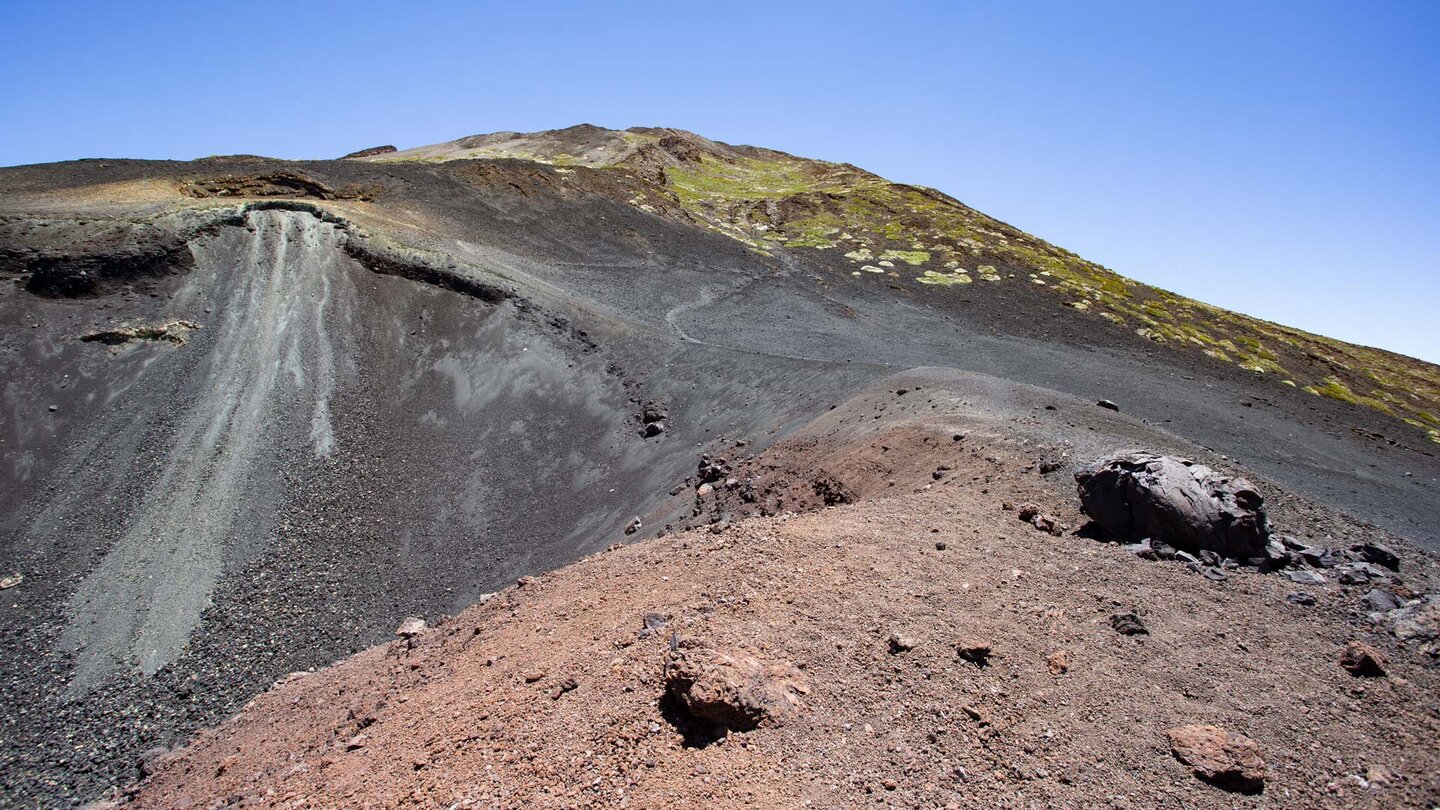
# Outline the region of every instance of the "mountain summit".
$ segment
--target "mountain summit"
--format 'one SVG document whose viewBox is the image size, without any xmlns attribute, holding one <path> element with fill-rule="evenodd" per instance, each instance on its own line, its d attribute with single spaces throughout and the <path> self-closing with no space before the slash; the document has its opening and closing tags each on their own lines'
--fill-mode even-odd
<svg viewBox="0 0 1440 810">
<path fill-rule="evenodd" d="M 984 282 L 965 294 L 1008 298 L 1014 291 L 985 289 L 989 285 L 1016 287 L 1087 315 L 1097 329 L 1127 330 L 1149 341 L 1189 350 L 1316 395 L 1365 406 L 1398 417 L 1440 443 L 1440 376 L 1434 365 L 1382 350 L 1357 346 L 1233 313 L 1129 279 L 987 216 L 934 189 L 894 183 L 853 166 L 800 158 L 773 150 L 720 143 L 682 130 L 638 127 L 620 131 L 584 125 L 535 133 L 500 132 L 364 158 L 381 162 L 512 158 L 555 166 L 617 170 L 644 179 L 677 205 L 657 205 L 642 193 L 626 200 L 646 211 L 691 219 L 763 252 L 783 248 L 831 252 L 843 256 L 851 274 L 872 273 L 904 282 L 949 287 Z"/>
</svg>

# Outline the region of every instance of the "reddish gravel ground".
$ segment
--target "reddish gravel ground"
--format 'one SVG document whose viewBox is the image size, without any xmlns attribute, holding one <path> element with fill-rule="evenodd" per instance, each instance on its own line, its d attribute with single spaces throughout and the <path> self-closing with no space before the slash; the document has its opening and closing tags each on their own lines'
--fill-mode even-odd
<svg viewBox="0 0 1440 810">
<path fill-rule="evenodd" d="M 1070 530 L 1056 538 L 1020 522 L 1001 502 L 1031 500 L 1073 528 L 1084 522 L 1073 501 L 1030 469 L 1032 459 L 998 446 L 949 453 L 952 469 L 933 480 L 929 461 L 884 462 L 905 477 L 870 476 L 895 495 L 795 516 L 754 517 L 619 547 L 519 584 L 412 638 L 377 647 L 320 672 L 294 674 L 249 704 L 236 719 L 149 763 L 154 774 L 131 793 L 135 808 L 272 807 L 802 807 L 1428 807 L 1440 800 L 1440 671 L 1363 619 L 1357 590 L 1332 584 L 1302 589 L 1282 577 L 1241 571 L 1214 583 L 1175 563 L 1147 562 Z M 800 667 L 810 688 L 794 721 L 731 735 L 704 747 L 690 746 L 661 708 L 665 661 L 676 635 Z M 1168 729 L 1209 724 L 1253 738 L 1268 768 L 1262 794 L 1229 793 L 1199 780 L 1169 751 Z M 1273 515 L 1281 530 L 1303 523 L 1338 538 L 1375 532 L 1283 497 Z M 1389 678 L 1356 678 L 1339 665 L 1340 652 L 1352 639 L 1374 645 L 1388 657 Z M 780 444 L 749 466 L 780 473 L 815 461 L 813 445 Z M 1406 549 L 1406 576 L 1412 587 L 1435 582 L 1434 561 Z M 947 447 L 953 437 L 937 428 L 929 441 L 914 431 L 886 446 Z M 1149 628 L 1149 635 L 1120 635 L 1110 616 L 1133 610 Z M 956 652 L 981 642 L 993 649 L 987 666 L 978 666 Z M 893 652 L 889 640 L 895 632 L 914 640 L 913 650 Z M 1318 597 L 1310 608 L 1286 602 L 1299 589 Z M 665 617 L 663 628 L 645 629 L 651 613 Z"/>
</svg>

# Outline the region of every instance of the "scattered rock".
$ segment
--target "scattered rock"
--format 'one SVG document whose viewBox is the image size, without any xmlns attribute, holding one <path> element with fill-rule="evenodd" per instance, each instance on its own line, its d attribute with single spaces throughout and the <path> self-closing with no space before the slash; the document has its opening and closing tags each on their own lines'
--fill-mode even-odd
<svg viewBox="0 0 1440 810">
<path fill-rule="evenodd" d="M 1040 507 L 1033 503 L 1024 503 L 1018 509 L 1018 518 L 1023 522 L 1029 523 L 1036 528 L 1055 536 L 1060 536 L 1063 532 L 1065 527 L 1058 519 L 1051 515 L 1041 513 Z"/>
<path fill-rule="evenodd" d="M 1113 614 L 1110 621 L 1113 628 L 1118 632 L 1124 635 L 1149 635 L 1148 629 L 1139 615 L 1133 612 Z"/>
<path fill-rule="evenodd" d="M 948 544 L 943 541 L 937 541 L 935 544 L 935 549 L 938 551 L 943 551 L 948 548 Z"/>
<path fill-rule="evenodd" d="M 910 651 L 918 645 L 918 641 L 911 636 L 897 632 L 890 634 L 889 641 L 889 646 L 891 654 L 897 654 Z"/>
<path fill-rule="evenodd" d="M 1047 659 L 1047 666 L 1049 671 L 1052 676 L 1058 676 L 1067 673 L 1072 663 L 1072 655 L 1067 651 L 1062 650 L 1052 653 Z"/>
<path fill-rule="evenodd" d="M 523 680 L 527 683 L 534 683 L 545 678 L 547 673 L 543 670 L 531 670 L 523 674 Z"/>
<path fill-rule="evenodd" d="M 567 677 L 554 686 L 550 694 L 551 700 L 557 700 L 565 694 L 578 688 L 578 681 L 572 677 Z"/>
<path fill-rule="evenodd" d="M 647 612 L 643 618 L 643 629 L 654 632 L 668 625 L 669 617 L 663 614 L 656 612 Z"/>
<path fill-rule="evenodd" d="M 637 516 L 625 526 L 624 531 L 625 535 L 631 535 L 636 533 L 643 527 L 643 523 L 639 517 Z"/>
<path fill-rule="evenodd" d="M 1379 788 L 1390 785 L 1394 780 L 1394 774 L 1387 767 L 1380 765 L 1370 765 L 1366 771 L 1365 778 L 1370 786 Z"/>
<path fill-rule="evenodd" d="M 23 574 L 17 572 L 10 575 L 0 578 L 0 590 L 7 590 L 15 587 L 22 583 L 24 579 Z"/>
<path fill-rule="evenodd" d="M 1405 602 L 1397 595 L 1390 591 L 1379 589 L 1370 589 L 1363 598 L 1363 602 L 1368 611 L 1384 613 L 1401 608 Z"/>
<path fill-rule="evenodd" d="M 1366 543 L 1352 546 L 1351 550 L 1359 554 L 1360 558 L 1366 562 L 1381 566 L 1395 572 L 1399 571 L 1400 559 L 1394 551 L 1384 545 L 1373 543 Z"/>
<path fill-rule="evenodd" d="M 1391 631 L 1399 641 L 1419 646 L 1421 652 L 1434 657 L 1440 657 L 1440 594 L 1429 594 L 1409 603 L 1401 609 L 1391 613 Z"/>
<path fill-rule="evenodd" d="M 407 617 L 396 630 L 396 635 L 402 638 L 411 639 L 424 633 L 427 628 L 427 624 L 423 619 L 416 617 Z"/>
<path fill-rule="evenodd" d="M 1117 412 L 1120 410 L 1119 406 L 1115 403 L 1107 399 L 1101 399 L 1096 402 L 1096 406 L 1109 410 Z"/>
<path fill-rule="evenodd" d="M 1288 571 L 1284 574 L 1289 580 L 1295 583 L 1305 585 L 1322 585 L 1327 582 L 1326 578 L 1317 572 L 1306 570 L 1296 570 L 1294 571 Z"/>
<path fill-rule="evenodd" d="M 1296 591 L 1287 594 L 1286 599 L 1288 603 L 1304 606 L 1314 606 L 1317 602 L 1315 597 L 1309 593 Z"/>
<path fill-rule="evenodd" d="M 663 434 L 666 430 L 665 422 L 661 422 L 653 422 L 645 424 L 640 433 L 643 438 L 651 438 Z"/>
<path fill-rule="evenodd" d="M 976 640 L 961 641 L 957 646 L 958 655 L 963 659 L 968 661 L 979 667 L 984 667 L 988 665 L 992 650 L 991 646 L 988 642 Z"/>
<path fill-rule="evenodd" d="M 796 716 L 800 705 L 799 696 L 810 692 L 802 673 L 790 662 L 767 662 L 739 651 L 718 649 L 697 638 L 680 639 L 669 654 L 665 678 L 665 698 L 673 707 L 691 719 L 707 721 L 727 731 L 750 730 L 764 724 L 782 724 Z"/>
<path fill-rule="evenodd" d="M 1150 540 L 1147 538 L 1136 543 L 1123 545 L 1124 550 L 1132 554 L 1141 559 L 1150 560 L 1157 560 L 1161 558 L 1153 547 Z"/>
<path fill-rule="evenodd" d="M 1386 673 L 1386 657 L 1373 647 L 1360 642 L 1352 641 L 1342 650 L 1339 661 L 1341 666 L 1353 675 L 1359 677 L 1384 677 Z"/>
<path fill-rule="evenodd" d="M 1265 556 L 1269 531 L 1262 498 L 1246 479 L 1226 476 L 1188 460 L 1145 452 L 1113 454 L 1093 462 L 1074 473 L 1083 510 L 1110 534 L 1123 540 L 1160 539 L 1178 548 L 1197 553 L 1203 549 L 1227 557 L 1244 559 Z"/>
<path fill-rule="evenodd" d="M 1210 725 L 1193 725 L 1168 729 L 1167 734 L 1172 752 L 1179 761 L 1189 766 L 1200 779 L 1223 789 L 1245 793 L 1258 793 L 1262 791 L 1266 774 L 1266 766 L 1257 744 L 1245 736 Z"/>
</svg>

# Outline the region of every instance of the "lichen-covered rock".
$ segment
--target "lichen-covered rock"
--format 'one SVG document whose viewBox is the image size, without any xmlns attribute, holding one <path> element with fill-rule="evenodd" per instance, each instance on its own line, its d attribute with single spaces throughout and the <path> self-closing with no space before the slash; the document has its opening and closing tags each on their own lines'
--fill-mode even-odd
<svg viewBox="0 0 1440 810">
<path fill-rule="evenodd" d="M 799 696 L 810 691 L 802 672 L 789 662 L 767 662 L 739 651 L 716 648 L 699 639 L 682 639 L 671 652 L 666 670 L 666 697 L 674 707 L 693 719 L 708 721 L 728 731 L 751 730 L 763 724 L 780 725 L 794 717 L 800 705 Z"/>
<path fill-rule="evenodd" d="M 1082 509 L 1108 533 L 1125 541 L 1159 540 L 1192 553 L 1207 550 L 1230 558 L 1247 559 L 1265 556 L 1269 530 L 1261 496 L 1245 478 L 1226 476 L 1193 461 L 1146 452 L 1130 452 L 1111 455 L 1090 463 L 1075 473 Z"/>
<path fill-rule="evenodd" d="M 1198 778 L 1223 789 L 1247 793 L 1257 793 L 1263 790 L 1266 766 L 1257 744 L 1245 736 L 1210 725 L 1194 725 L 1171 728 L 1167 732 L 1172 752 L 1178 760 L 1191 767 Z"/>
</svg>

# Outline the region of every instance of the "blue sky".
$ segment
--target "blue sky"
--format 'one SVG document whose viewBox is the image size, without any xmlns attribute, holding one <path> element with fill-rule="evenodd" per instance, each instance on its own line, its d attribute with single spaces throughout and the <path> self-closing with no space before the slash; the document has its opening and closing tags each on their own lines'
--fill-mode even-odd
<svg viewBox="0 0 1440 810">
<path fill-rule="evenodd" d="M 575 124 L 675 126 L 728 142 L 751 143 L 863 166 L 893 179 L 934 186 L 992 215 L 1140 280 L 1267 319 L 1440 362 L 1440 2 L 1208 2 L 662 3 L 292 3 L 28 3 L 0 0 L 1 165 L 101 156 L 182 159 L 241 151 L 290 158 L 328 157 L 380 143 L 414 146 L 481 132 L 554 128 Z"/>
</svg>

